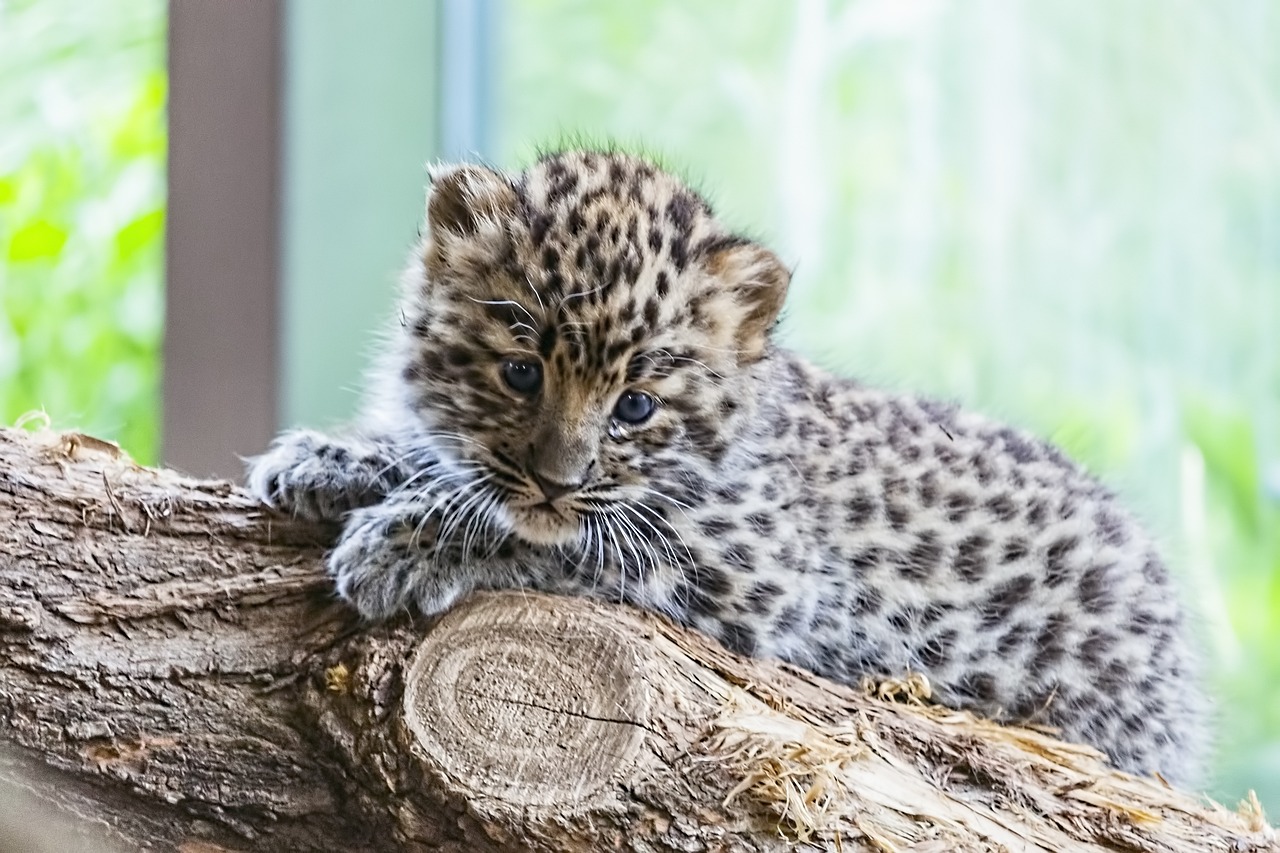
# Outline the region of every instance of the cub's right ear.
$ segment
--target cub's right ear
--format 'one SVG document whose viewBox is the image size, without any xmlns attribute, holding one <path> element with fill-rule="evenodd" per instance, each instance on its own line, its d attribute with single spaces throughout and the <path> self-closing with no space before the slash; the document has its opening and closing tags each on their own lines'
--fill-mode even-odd
<svg viewBox="0 0 1280 853">
<path fill-rule="evenodd" d="M 430 233 L 437 239 L 446 235 L 463 238 L 505 235 L 506 221 L 515 214 L 518 201 L 515 191 L 507 177 L 501 173 L 485 167 L 469 164 L 436 166 L 429 169 L 430 185 L 427 204 L 427 216 Z"/>
</svg>

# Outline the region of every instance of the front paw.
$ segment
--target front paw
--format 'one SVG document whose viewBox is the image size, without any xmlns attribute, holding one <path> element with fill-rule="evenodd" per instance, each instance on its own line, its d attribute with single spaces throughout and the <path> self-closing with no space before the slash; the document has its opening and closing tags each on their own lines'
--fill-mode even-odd
<svg viewBox="0 0 1280 853">
<path fill-rule="evenodd" d="M 259 499 L 278 510 L 313 521 L 336 521 L 352 510 L 376 502 L 394 485 L 392 468 L 376 447 L 352 440 L 332 439 L 311 430 L 292 430 L 277 436 L 265 454 L 249 460 L 248 487 Z"/>
<path fill-rule="evenodd" d="M 341 598 L 353 605 L 366 620 L 381 621 L 413 608 L 428 616 L 443 612 L 471 589 L 459 571 L 446 572 L 434 557 L 432 541 L 423 541 L 423 525 L 413 516 L 383 504 L 352 512 L 336 547 L 328 558 L 328 567 Z"/>
</svg>

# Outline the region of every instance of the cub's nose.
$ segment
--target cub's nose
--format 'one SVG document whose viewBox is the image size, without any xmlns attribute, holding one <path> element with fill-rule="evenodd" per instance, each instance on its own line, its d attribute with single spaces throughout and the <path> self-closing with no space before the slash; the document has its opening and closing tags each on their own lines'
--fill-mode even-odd
<svg viewBox="0 0 1280 853">
<path fill-rule="evenodd" d="M 553 502 L 558 498 L 575 491 L 583 486 L 583 481 L 572 483 L 561 483 L 532 471 L 533 478 L 548 502 Z"/>
</svg>

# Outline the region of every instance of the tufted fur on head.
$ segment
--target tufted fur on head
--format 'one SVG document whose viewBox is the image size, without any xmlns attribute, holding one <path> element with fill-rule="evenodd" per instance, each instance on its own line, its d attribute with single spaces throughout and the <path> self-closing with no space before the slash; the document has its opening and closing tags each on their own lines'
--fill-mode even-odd
<svg viewBox="0 0 1280 853">
<path fill-rule="evenodd" d="M 427 207 L 428 229 L 410 279 L 401 353 L 408 408 L 432 430 L 466 438 L 455 451 L 487 472 L 502 498 L 494 508 L 519 537 L 538 544 L 566 544 L 584 535 L 581 517 L 644 492 L 647 467 L 676 454 L 722 457 L 754 409 L 753 383 L 739 380 L 770 350 L 770 333 L 785 296 L 790 274 L 772 252 L 725 229 L 704 199 L 652 164 L 626 155 L 572 152 L 547 156 L 522 175 L 510 175 L 474 164 L 433 169 Z M 657 402 L 651 417 L 634 425 L 612 416 L 620 397 L 640 391 Z M 502 377 L 510 361 L 539 365 L 542 386 L 533 394 L 516 392 Z M 550 506 L 541 483 L 573 486 Z"/>
</svg>

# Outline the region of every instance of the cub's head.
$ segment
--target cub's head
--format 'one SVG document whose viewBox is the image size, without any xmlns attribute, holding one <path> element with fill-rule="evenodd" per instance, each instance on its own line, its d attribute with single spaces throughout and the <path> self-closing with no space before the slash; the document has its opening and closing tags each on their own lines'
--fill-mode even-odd
<svg viewBox="0 0 1280 853">
<path fill-rule="evenodd" d="M 521 175 L 509 175 L 471 164 L 434 171 L 428 201 L 428 231 L 411 271 L 404 323 L 402 378 L 408 406 L 463 464 L 483 478 L 492 498 L 484 505 L 519 537 L 534 544 L 568 544 L 592 536 L 592 530 L 653 528 L 652 508 L 677 499 L 658 484 L 694 481 L 727 452 L 755 409 L 756 386 L 748 374 L 770 351 L 769 335 L 788 289 L 789 273 L 771 252 L 724 229 L 703 199 L 672 176 L 639 159 L 617 153 L 571 152 L 548 156 Z"/>
</svg>

